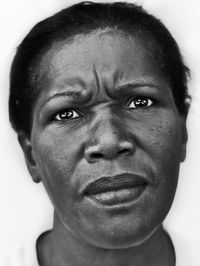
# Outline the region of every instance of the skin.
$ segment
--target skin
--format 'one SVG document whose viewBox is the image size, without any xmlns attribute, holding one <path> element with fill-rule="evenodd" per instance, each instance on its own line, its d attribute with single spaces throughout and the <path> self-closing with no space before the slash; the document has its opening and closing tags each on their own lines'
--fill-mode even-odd
<svg viewBox="0 0 200 266">
<path fill-rule="evenodd" d="M 31 136 L 27 137 L 22 131 L 19 135 L 19 139 L 25 154 L 27 164 L 34 181 L 42 181 L 55 207 L 55 221 L 53 230 L 39 239 L 38 244 L 38 254 L 41 265 L 68 265 L 73 266 L 94 265 L 98 266 L 139 265 L 157 266 L 174 265 L 173 247 L 167 235 L 162 228 L 162 222 L 170 209 L 174 196 L 177 184 L 180 163 L 185 159 L 185 150 L 187 135 L 185 127 L 185 117 L 178 112 L 168 81 L 162 74 L 158 64 L 142 40 L 132 36 L 128 36 L 119 32 L 99 31 L 86 35 L 79 35 L 71 42 L 64 41 L 56 44 L 45 54 L 40 65 L 40 94 L 34 107 L 32 131 Z M 124 172 L 142 175 L 148 182 L 147 187 L 140 197 L 128 207 L 110 208 L 95 203 L 84 196 L 80 192 L 86 184 L 99 177 L 116 175 Z M 136 107 L 136 97 L 144 99 L 147 106 Z M 66 119 L 64 114 L 66 110 L 70 111 L 71 118 Z"/>
</svg>

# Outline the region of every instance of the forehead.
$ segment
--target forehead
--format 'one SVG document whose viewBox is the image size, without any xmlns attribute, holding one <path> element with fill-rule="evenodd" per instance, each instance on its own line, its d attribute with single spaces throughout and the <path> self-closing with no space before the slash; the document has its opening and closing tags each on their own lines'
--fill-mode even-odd
<svg viewBox="0 0 200 266">
<path fill-rule="evenodd" d="M 67 86 L 81 85 L 82 87 L 92 86 L 95 80 L 108 87 L 112 87 L 129 80 L 140 81 L 148 79 L 150 82 L 151 80 L 158 81 L 164 78 L 153 54 L 145 43 L 144 39 L 118 31 L 105 30 L 101 30 L 88 34 L 82 34 L 78 35 L 72 40 L 67 40 L 56 43 L 53 46 L 43 57 L 40 64 L 40 86 L 42 90 L 46 90 L 51 87 L 50 94 L 63 87 Z"/>
</svg>

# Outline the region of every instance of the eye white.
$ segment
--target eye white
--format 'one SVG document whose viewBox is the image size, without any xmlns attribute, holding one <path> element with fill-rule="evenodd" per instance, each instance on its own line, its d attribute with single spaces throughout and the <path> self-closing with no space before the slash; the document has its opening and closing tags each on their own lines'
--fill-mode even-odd
<svg viewBox="0 0 200 266">
<path fill-rule="evenodd" d="M 143 108 L 150 107 L 153 103 L 153 101 L 151 99 L 143 97 L 139 97 L 141 98 L 136 98 L 131 101 L 127 108 L 130 109 Z"/>
<path fill-rule="evenodd" d="M 60 121 L 64 120 L 68 120 L 76 118 L 80 116 L 75 110 L 71 109 L 67 110 L 66 110 L 58 112 L 56 116 L 55 115 L 55 120 Z"/>
</svg>

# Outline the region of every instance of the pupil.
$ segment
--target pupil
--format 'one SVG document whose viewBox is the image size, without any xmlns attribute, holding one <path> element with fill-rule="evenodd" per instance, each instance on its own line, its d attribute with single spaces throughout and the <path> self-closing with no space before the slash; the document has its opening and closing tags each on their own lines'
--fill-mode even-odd
<svg viewBox="0 0 200 266">
<path fill-rule="evenodd" d="M 147 106 L 147 100 L 145 99 L 137 99 L 135 104 L 140 107 L 141 106 Z"/>
<path fill-rule="evenodd" d="M 60 114 L 61 119 L 62 118 L 71 118 L 73 116 L 73 112 L 71 111 L 67 111 Z"/>
</svg>

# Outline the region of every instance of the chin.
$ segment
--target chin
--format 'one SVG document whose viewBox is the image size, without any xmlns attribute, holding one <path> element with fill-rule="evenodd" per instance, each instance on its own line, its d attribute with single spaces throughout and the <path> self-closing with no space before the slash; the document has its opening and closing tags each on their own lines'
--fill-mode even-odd
<svg viewBox="0 0 200 266">
<path fill-rule="evenodd" d="M 97 225 L 94 231 L 92 231 L 82 234 L 82 239 L 94 246 L 105 249 L 122 249 L 136 247 L 141 245 L 147 241 L 162 224 L 163 223 L 151 224 L 153 225 L 147 224 L 141 224 L 143 223 L 138 224 L 131 220 L 127 221 L 120 222 L 120 218 L 116 223 L 109 224 L 105 224 Z"/>
</svg>

